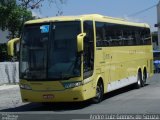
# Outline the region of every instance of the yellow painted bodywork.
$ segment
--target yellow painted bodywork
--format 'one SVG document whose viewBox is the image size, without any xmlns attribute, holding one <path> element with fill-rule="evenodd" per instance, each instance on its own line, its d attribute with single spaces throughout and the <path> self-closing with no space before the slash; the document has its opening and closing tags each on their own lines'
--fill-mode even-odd
<svg viewBox="0 0 160 120">
<path fill-rule="evenodd" d="M 83 52 L 84 47 L 83 43 L 84 45 L 84 38 L 86 35 L 86 33 L 81 33 L 83 34 L 79 34 L 77 37 L 77 44 L 78 52 Z"/>
<path fill-rule="evenodd" d="M 153 61 L 152 46 L 151 45 L 139 46 L 131 46 L 109 47 L 100 47 L 96 48 L 96 40 L 94 39 L 95 46 L 94 70 L 93 74 L 89 79 L 88 77 L 89 82 L 85 84 L 78 87 L 67 89 L 65 89 L 62 83 L 64 82 L 83 81 L 83 67 L 82 65 L 81 70 L 82 76 L 77 78 L 73 78 L 69 80 L 59 81 L 48 81 L 44 82 L 38 81 L 34 81 L 20 80 L 20 84 L 25 84 L 29 85 L 32 89 L 33 90 L 27 90 L 21 89 L 21 94 L 23 103 L 24 102 L 64 102 L 83 101 L 92 98 L 96 95 L 96 88 L 97 82 L 99 78 L 102 78 L 104 85 L 104 93 L 107 93 L 107 88 L 109 83 L 120 80 L 124 78 L 127 78 L 131 76 L 136 76 L 139 68 L 143 71 L 145 67 L 147 68 L 147 72 L 151 78 L 152 74 L 153 75 L 152 65 Z M 133 26 L 141 27 L 145 27 L 149 28 L 150 27 L 146 24 L 142 23 L 135 23 L 126 21 L 122 19 L 107 17 L 95 14 L 91 14 L 93 15 L 70 16 L 66 17 L 59 17 L 47 18 L 36 20 L 29 21 L 24 24 L 28 24 L 43 23 L 48 22 L 67 21 L 71 21 L 78 20 L 82 22 L 86 20 L 93 20 L 94 22 L 94 38 L 96 38 L 95 29 L 95 21 L 99 21 L 111 23 L 115 23 Z M 54 95 L 54 98 L 50 99 L 44 99 L 43 96 L 48 94 L 50 94 Z M 82 29 L 82 34 L 83 32 L 83 28 L 81 25 Z M 83 56 L 82 59 L 83 60 Z M 83 66 L 83 62 L 82 63 Z"/>
<path fill-rule="evenodd" d="M 18 43 L 19 41 L 20 43 L 20 39 L 19 38 L 16 38 L 9 40 L 7 44 L 7 47 L 8 55 L 13 56 L 14 56 L 14 50 L 15 52 L 14 48 L 14 44 Z"/>
<path fill-rule="evenodd" d="M 23 103 L 24 102 L 64 102 L 81 101 L 86 100 L 94 96 L 94 92 L 90 92 L 95 90 L 93 88 L 91 82 L 82 86 L 69 89 L 65 89 L 62 84 L 58 81 L 52 82 L 28 82 L 24 80 L 21 80 L 21 83 L 26 83 L 32 86 L 32 90 L 27 90 L 21 89 L 21 94 Z M 49 94 L 54 95 L 54 98 L 52 99 L 45 99 L 44 100 L 43 95 L 47 95 Z"/>
</svg>

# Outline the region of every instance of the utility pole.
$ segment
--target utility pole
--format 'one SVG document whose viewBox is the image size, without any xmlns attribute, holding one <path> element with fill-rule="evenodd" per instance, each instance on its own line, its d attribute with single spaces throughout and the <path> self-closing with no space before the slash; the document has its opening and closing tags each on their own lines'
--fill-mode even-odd
<svg viewBox="0 0 160 120">
<path fill-rule="evenodd" d="M 157 5 L 157 24 L 155 25 L 158 29 L 158 49 L 160 49 L 160 0 L 159 3 Z"/>
</svg>

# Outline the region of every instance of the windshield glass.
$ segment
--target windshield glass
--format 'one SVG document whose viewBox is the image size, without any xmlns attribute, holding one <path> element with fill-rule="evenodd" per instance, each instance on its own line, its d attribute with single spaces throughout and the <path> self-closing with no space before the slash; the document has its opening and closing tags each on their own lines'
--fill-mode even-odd
<svg viewBox="0 0 160 120">
<path fill-rule="evenodd" d="M 45 79 L 50 80 L 61 80 L 68 79 L 72 77 L 76 77 L 80 76 L 80 57 L 77 53 L 77 35 L 81 33 L 80 24 L 80 22 L 76 21 L 78 22 L 59 22 L 44 24 L 28 25 L 24 27 L 24 30 L 21 42 L 20 67 L 20 79 L 41 80 Z"/>
<path fill-rule="evenodd" d="M 80 59 L 78 55 L 77 54 L 77 35 L 80 34 L 80 22 L 66 22 L 62 23 L 60 22 L 58 23 L 53 23 L 52 29 L 51 32 L 51 40 L 49 46 L 49 51 L 48 70 L 48 78 L 58 79 L 63 78 L 61 79 L 65 79 L 76 76 L 80 76 L 80 65 L 79 61 Z"/>
</svg>

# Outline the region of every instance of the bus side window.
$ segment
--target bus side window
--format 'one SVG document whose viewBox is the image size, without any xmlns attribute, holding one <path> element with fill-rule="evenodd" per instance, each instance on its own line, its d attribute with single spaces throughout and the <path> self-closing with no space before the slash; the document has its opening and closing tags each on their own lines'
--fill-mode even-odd
<svg viewBox="0 0 160 120">
<path fill-rule="evenodd" d="M 143 38 L 143 45 L 151 45 L 151 36 L 150 29 L 147 28 L 143 28 L 142 35 L 141 37 Z"/>
<path fill-rule="evenodd" d="M 106 36 L 105 35 L 105 24 L 102 22 L 96 22 L 96 46 L 99 47 L 104 47 L 105 45 Z"/>
<path fill-rule="evenodd" d="M 84 40 L 84 56 L 83 54 L 84 58 L 84 78 L 88 78 L 89 77 L 93 74 L 94 62 L 94 35 L 93 28 L 94 30 L 93 25 L 93 21 L 85 21 L 84 24 L 84 31 L 86 34 L 86 36 Z"/>
<path fill-rule="evenodd" d="M 136 31 L 135 33 L 136 45 L 141 45 L 140 36 L 140 35 L 139 31 Z"/>
<path fill-rule="evenodd" d="M 108 44 L 108 46 L 122 46 L 123 44 L 123 33 L 122 26 L 117 24 L 109 23 L 107 23 L 106 26 L 106 31 L 105 29 L 106 33 L 106 36 L 105 34 Z"/>
</svg>

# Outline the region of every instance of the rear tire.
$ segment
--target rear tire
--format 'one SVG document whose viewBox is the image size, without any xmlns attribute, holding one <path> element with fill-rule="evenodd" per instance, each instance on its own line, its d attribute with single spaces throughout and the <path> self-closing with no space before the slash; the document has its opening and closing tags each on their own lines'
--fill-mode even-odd
<svg viewBox="0 0 160 120">
<path fill-rule="evenodd" d="M 103 100 L 104 90 L 103 83 L 100 81 L 99 81 L 96 88 L 96 95 L 92 100 L 93 103 L 99 103 Z"/>
<path fill-rule="evenodd" d="M 142 87 L 144 87 L 146 83 L 147 75 L 146 76 L 146 71 L 144 71 L 143 74 L 143 78 L 141 84 Z"/>
<path fill-rule="evenodd" d="M 141 72 L 138 72 L 137 80 L 137 84 L 136 82 L 135 86 L 137 89 L 141 88 L 142 84 L 142 77 Z"/>
</svg>

